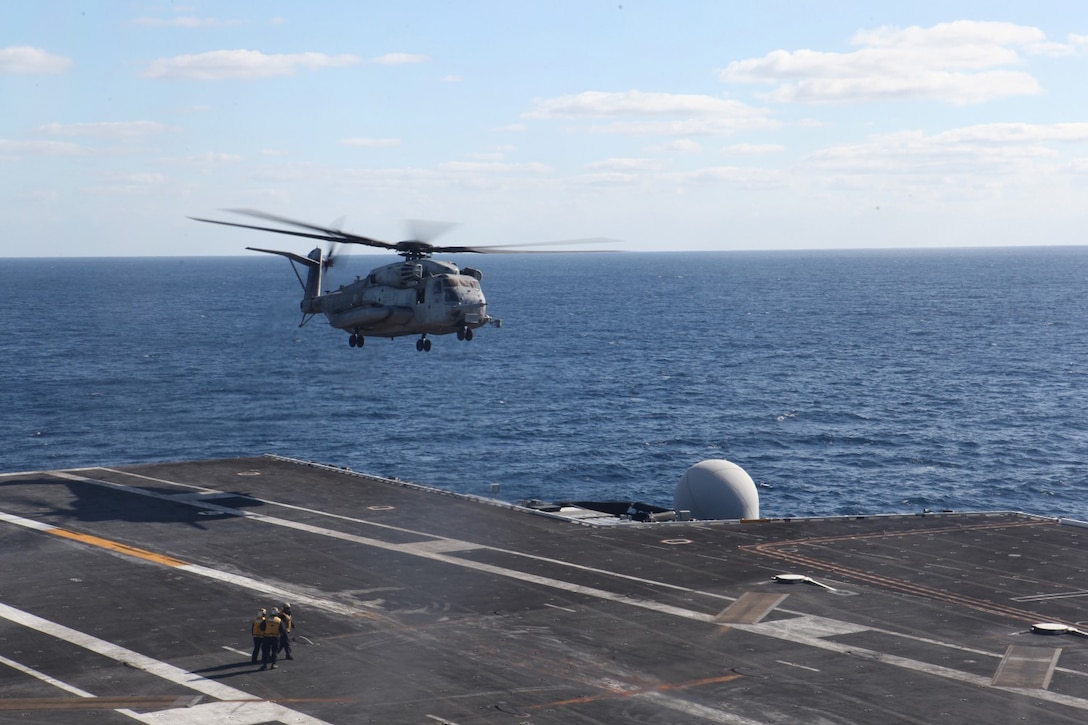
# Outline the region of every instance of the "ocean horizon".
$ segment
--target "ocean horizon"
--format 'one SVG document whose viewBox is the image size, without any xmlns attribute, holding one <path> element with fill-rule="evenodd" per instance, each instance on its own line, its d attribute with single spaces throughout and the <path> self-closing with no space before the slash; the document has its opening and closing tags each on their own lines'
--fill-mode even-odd
<svg viewBox="0 0 1088 725">
<path fill-rule="evenodd" d="M 758 484 L 764 516 L 852 515 L 937 510 L 1014 510 L 1088 520 L 1088 364 L 1088 246 L 932 249 L 437 256 L 481 269 L 489 313 L 504 325 L 480 329 L 471 343 L 435 336 L 431 353 L 416 352 L 412 337 L 370 340 L 358 350 L 320 317 L 299 328 L 299 285 L 286 260 L 262 257 L 0 258 L 7 331 L 0 344 L 9 363 L 0 373 L 4 471 L 42 470 L 276 453 L 482 496 L 498 483 L 502 500 L 629 500 L 669 506 L 676 483 L 687 468 L 706 458 L 727 458 L 744 468 Z M 395 259 L 357 254 L 332 272 L 330 287 Z"/>
</svg>

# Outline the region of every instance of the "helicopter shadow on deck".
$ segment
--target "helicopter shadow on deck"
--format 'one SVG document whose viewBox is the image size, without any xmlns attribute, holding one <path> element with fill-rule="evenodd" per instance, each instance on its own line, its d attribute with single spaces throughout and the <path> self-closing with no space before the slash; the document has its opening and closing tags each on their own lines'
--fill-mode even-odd
<svg viewBox="0 0 1088 725">
<path fill-rule="evenodd" d="M 28 517 L 62 526 L 69 521 L 124 521 L 142 523 L 168 523 L 183 524 L 203 530 L 208 523 L 239 517 L 239 512 L 216 510 L 215 506 L 242 512 L 264 504 L 243 492 L 224 492 L 209 496 L 194 493 L 179 493 L 175 488 L 139 487 L 152 495 L 141 495 L 91 483 L 63 480 L 44 475 L 35 477 L 22 477 L 0 481 L 0 501 L 17 503 L 16 509 L 36 512 Z M 11 503 L 4 503 L 0 508 L 12 508 Z M 67 489 L 67 495 L 60 492 L 60 485 Z M 70 502 L 66 505 L 58 505 L 60 499 Z M 26 492 L 18 491 L 25 486 Z"/>
</svg>

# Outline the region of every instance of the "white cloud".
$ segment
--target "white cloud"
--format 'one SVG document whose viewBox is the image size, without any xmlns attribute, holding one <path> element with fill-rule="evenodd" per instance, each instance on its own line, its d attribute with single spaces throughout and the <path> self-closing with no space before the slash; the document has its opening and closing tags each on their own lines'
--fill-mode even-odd
<svg viewBox="0 0 1088 725">
<path fill-rule="evenodd" d="M 243 156 L 236 154 L 221 152 L 210 152 L 210 151 L 182 157 L 167 157 L 159 159 L 159 163 L 183 166 L 205 166 L 211 164 L 239 162 L 243 160 Z"/>
<path fill-rule="evenodd" d="M 172 130 L 170 127 L 156 122 L 142 120 L 127 122 L 94 122 L 67 124 L 52 123 L 39 127 L 36 131 L 51 136 L 85 136 L 105 138 L 127 138 L 162 133 Z"/>
<path fill-rule="evenodd" d="M 671 121 L 620 121 L 608 124 L 599 124 L 587 126 L 585 130 L 592 133 L 613 134 L 621 134 L 637 136 L 657 135 L 678 136 L 726 136 L 745 130 L 778 128 L 781 123 L 759 116 L 738 118 L 725 117 L 721 118 L 695 118 Z"/>
<path fill-rule="evenodd" d="M 784 152 L 785 146 L 778 144 L 734 144 L 725 147 L 721 150 L 725 153 L 734 155 L 749 156 L 763 155 Z"/>
<path fill-rule="evenodd" d="M 1048 165 L 1060 155 L 1046 143 L 1088 142 L 1088 123 L 1045 125 L 1017 124 L 984 124 L 927 135 L 918 130 L 877 136 L 861 143 L 833 146 L 808 155 L 801 164 L 804 168 L 818 171 L 855 174 L 879 174 L 950 175 L 967 174 L 988 175 L 1039 169 L 1041 164 Z"/>
<path fill-rule="evenodd" d="M 514 172 L 528 172 L 536 174 L 549 173 L 552 169 L 543 163 L 514 163 L 459 161 L 440 163 L 437 168 L 444 171 L 465 172 L 495 172 L 499 173 Z"/>
<path fill-rule="evenodd" d="M 123 174 L 119 173 L 117 174 L 108 174 L 104 180 L 114 183 L 129 185 L 141 185 L 146 186 L 163 184 L 167 179 L 163 174 L 157 173 L 131 173 Z"/>
<path fill-rule="evenodd" d="M 390 53 L 374 58 L 372 62 L 383 65 L 400 65 L 422 63 L 429 60 L 428 56 L 419 54 L 401 53 Z"/>
<path fill-rule="evenodd" d="M 0 48 L 0 74 L 55 74 L 63 72 L 69 68 L 72 62 L 69 58 L 49 53 L 41 49 L 25 46 Z"/>
<path fill-rule="evenodd" d="M 731 134 L 743 129 L 772 128 L 780 125 L 769 118 L 769 112 L 734 100 L 695 94 L 675 94 L 632 90 L 624 92 L 604 92 L 592 91 L 549 99 L 536 99 L 531 109 L 521 115 L 533 119 L 620 119 L 609 123 L 586 126 L 584 130 L 596 133 L 638 135 L 702 136 Z"/>
<path fill-rule="evenodd" d="M 1001 22 L 956 21 L 925 28 L 914 26 L 903 29 L 887 27 L 857 32 L 851 43 L 860 49 L 846 53 L 824 52 L 805 49 L 794 51 L 776 50 L 763 57 L 732 62 L 718 74 L 723 81 L 743 83 L 768 83 L 776 86 L 769 97 L 780 102 L 812 102 L 928 99 L 959 105 L 979 103 L 1003 97 L 1036 94 L 1041 90 L 1038 80 L 1024 71 L 1006 69 L 1023 63 L 1021 53 L 1055 55 L 1072 53 L 1074 47 L 1048 41 L 1040 29 Z"/>
<path fill-rule="evenodd" d="M 696 153 L 703 150 L 702 145 L 690 139 L 682 138 L 672 140 L 664 144 L 652 147 L 650 150 L 656 153 Z"/>
<path fill-rule="evenodd" d="M 462 77 L 459 75 L 445 75 L 441 80 L 445 83 L 458 83 L 462 81 Z"/>
<path fill-rule="evenodd" d="M 201 18 L 193 16 L 177 16 L 170 18 L 159 18 L 144 16 L 129 21 L 130 25 L 149 27 L 176 27 L 193 29 L 197 28 L 220 27 L 229 27 L 242 25 L 244 21 L 236 20 L 223 20 L 215 18 Z"/>
<path fill-rule="evenodd" d="M 362 62 L 358 56 L 347 54 L 331 56 L 323 53 L 311 52 L 292 54 L 267 54 L 257 51 L 240 49 L 213 51 L 199 54 L 157 59 L 151 63 L 142 75 L 148 78 L 186 79 L 195 80 L 254 79 L 294 75 L 297 70 L 316 70 L 324 68 L 350 66 Z"/>
<path fill-rule="evenodd" d="M 697 185 L 724 184 L 748 188 L 757 187 L 777 187 L 787 184 L 787 176 L 781 171 L 747 167 L 721 166 L 719 167 L 707 167 L 694 170 L 668 174 L 662 177 L 677 186 Z"/>
<path fill-rule="evenodd" d="M 344 145 L 355 146 L 367 148 L 387 148 L 400 146 L 402 142 L 400 138 L 376 138 L 357 137 L 353 138 L 345 138 L 340 140 L 340 143 Z"/>
<path fill-rule="evenodd" d="M 616 171 L 620 172 L 633 171 L 652 171 L 660 169 L 661 163 L 653 159 L 639 158 L 611 158 L 600 161 L 591 163 L 585 166 L 586 169 L 598 171 Z"/>
<path fill-rule="evenodd" d="M 706 95 L 660 93 L 633 90 L 624 92 L 605 92 L 591 91 L 549 99 L 535 99 L 532 109 L 522 115 L 527 118 L 548 119 L 596 118 L 626 116 L 703 115 L 734 116 L 746 116 L 763 113 L 740 102 Z"/>
<path fill-rule="evenodd" d="M 1001 143 L 1059 141 L 1088 141 L 1088 122 L 1077 122 L 1043 125 L 1020 123 L 1002 123 L 984 124 L 947 131 L 936 135 L 932 138 L 945 142 L 957 142 L 972 141 Z"/>
<path fill-rule="evenodd" d="M 466 153 L 465 156 L 475 161 L 503 161 L 509 153 L 515 151 L 516 147 L 512 145 L 497 145 L 489 148 L 483 151 Z"/>
<path fill-rule="evenodd" d="M 11 156 L 70 156 L 85 155 L 92 152 L 87 148 L 70 142 L 50 141 L 18 141 L 7 139 L 0 139 L 0 157 Z"/>
</svg>

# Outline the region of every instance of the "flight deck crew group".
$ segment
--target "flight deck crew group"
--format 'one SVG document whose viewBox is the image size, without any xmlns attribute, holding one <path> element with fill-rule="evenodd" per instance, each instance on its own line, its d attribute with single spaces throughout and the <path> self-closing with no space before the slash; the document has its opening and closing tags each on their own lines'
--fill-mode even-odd
<svg viewBox="0 0 1088 725">
<path fill-rule="evenodd" d="M 293 659 L 289 634 L 293 629 L 290 603 L 283 603 L 281 608 L 273 608 L 271 614 L 262 608 L 252 622 L 251 627 L 254 645 L 251 659 L 253 664 L 257 663 L 258 652 L 261 653 L 261 670 L 275 669 L 279 651 L 283 651 L 287 660 Z"/>
</svg>

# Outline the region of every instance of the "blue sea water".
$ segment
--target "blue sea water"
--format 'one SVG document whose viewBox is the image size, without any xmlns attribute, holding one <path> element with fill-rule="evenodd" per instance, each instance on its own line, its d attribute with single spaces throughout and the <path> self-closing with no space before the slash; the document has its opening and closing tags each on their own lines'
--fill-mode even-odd
<svg viewBox="0 0 1088 725">
<path fill-rule="evenodd" d="M 286 261 L 276 258 L 1 259 L 0 470 L 14 471 L 277 453 L 481 495 L 498 482 L 503 500 L 618 499 L 669 505 L 676 482 L 688 467 L 706 458 L 728 458 L 746 469 L 760 487 L 762 514 L 780 516 L 1007 509 L 1088 520 L 1088 248 L 1082 247 L 936 250 L 591 254 L 458 258 L 483 270 L 489 313 L 503 319 L 503 328 L 482 328 L 471 343 L 438 336 L 430 353 L 416 353 L 413 339 L 371 340 L 359 351 L 320 318 L 299 329 L 299 287 Z M 359 254 L 337 271 L 345 281 L 391 259 Z"/>
</svg>

